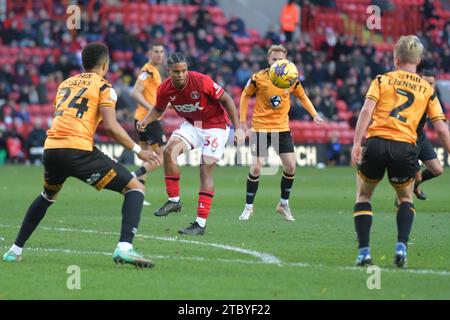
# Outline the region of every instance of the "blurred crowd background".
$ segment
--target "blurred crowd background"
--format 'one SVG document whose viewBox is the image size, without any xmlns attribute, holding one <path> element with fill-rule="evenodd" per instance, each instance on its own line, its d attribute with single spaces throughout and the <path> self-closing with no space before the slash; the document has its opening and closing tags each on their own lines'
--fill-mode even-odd
<svg viewBox="0 0 450 320">
<path fill-rule="evenodd" d="M 130 98 L 130 91 L 142 66 L 147 62 L 146 52 L 151 42 L 162 42 L 166 47 L 166 52 L 181 51 L 189 57 L 190 69 L 208 74 L 233 96 L 238 106 L 241 92 L 250 76 L 262 68 L 268 67 L 266 60 L 267 47 L 281 43 L 287 47 L 290 59 L 296 63 L 301 73 L 301 81 L 315 107 L 328 121 L 324 129 L 311 126 L 309 116 L 293 98 L 290 118 L 294 141 L 298 144 L 325 144 L 329 146 L 329 164 L 345 164 L 349 161 L 343 147 L 352 143 L 353 130 L 368 87 L 375 76 L 393 69 L 392 47 L 399 35 L 411 32 L 419 36 L 425 45 L 426 53 L 421 67 L 434 70 L 440 79 L 450 79 L 450 11 L 441 0 L 347 0 L 333 1 L 321 0 L 285 1 L 278 20 L 274 21 L 264 34 L 246 26 L 244 13 L 227 17 L 216 0 L 156 1 L 77 1 L 81 11 L 81 30 L 68 30 L 66 24 L 68 1 L 7 1 L 7 9 L 1 13 L 0 30 L 0 164 L 7 162 L 38 162 L 39 158 L 33 150 L 42 146 L 53 115 L 53 101 L 58 84 L 64 79 L 82 71 L 80 53 L 85 44 L 92 41 L 102 41 L 108 45 L 112 58 L 108 79 L 118 92 L 117 115 L 122 125 L 134 136 L 133 119 L 136 103 Z M 367 5 L 379 4 L 386 25 L 380 30 L 367 30 L 365 23 L 367 19 Z M 172 111 L 164 118 L 164 129 L 169 134 L 181 122 Z M 284 19 L 291 10 L 298 12 L 294 30 L 288 27 L 291 22 Z M 96 141 L 110 141 L 103 131 L 99 130 Z M 427 133 L 434 142 L 433 132 L 427 129 Z"/>
</svg>

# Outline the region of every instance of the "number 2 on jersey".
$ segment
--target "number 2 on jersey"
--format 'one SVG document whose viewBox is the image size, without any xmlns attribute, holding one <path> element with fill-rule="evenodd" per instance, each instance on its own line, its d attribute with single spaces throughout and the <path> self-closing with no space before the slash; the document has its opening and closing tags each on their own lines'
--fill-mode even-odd
<svg viewBox="0 0 450 320">
<path fill-rule="evenodd" d="M 399 121 L 406 122 L 407 120 L 408 119 L 398 114 L 402 111 L 410 107 L 414 102 L 415 97 L 414 96 L 411 92 L 401 89 L 397 89 L 396 92 L 398 94 L 407 97 L 407 101 L 399 106 L 395 108 L 391 111 L 390 116 L 391 116 L 399 120 Z"/>
</svg>

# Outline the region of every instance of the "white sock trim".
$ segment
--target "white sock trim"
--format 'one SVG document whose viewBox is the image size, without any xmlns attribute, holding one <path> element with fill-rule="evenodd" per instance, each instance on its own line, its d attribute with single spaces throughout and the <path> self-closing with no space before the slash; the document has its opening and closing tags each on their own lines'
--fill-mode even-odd
<svg viewBox="0 0 450 320">
<path fill-rule="evenodd" d="M 289 199 L 284 199 L 280 198 L 280 203 L 284 205 L 290 204 L 289 203 Z"/>
<path fill-rule="evenodd" d="M 169 197 L 168 200 L 172 202 L 179 202 L 180 201 L 180 197 L 179 196 L 177 197 Z"/>
<path fill-rule="evenodd" d="M 130 192 L 135 191 L 139 192 L 145 196 L 145 194 L 142 190 L 138 189 L 131 189 L 127 191 L 126 190 L 125 195 Z"/>
<path fill-rule="evenodd" d="M 49 202 L 53 203 L 57 201 L 55 200 L 47 198 L 49 197 L 44 193 L 46 192 L 41 192 L 41 196 L 46 200 Z"/>
<path fill-rule="evenodd" d="M 133 245 L 131 243 L 127 242 L 119 242 L 118 244 L 118 248 L 122 251 L 127 251 L 133 249 Z"/>
<path fill-rule="evenodd" d="M 22 253 L 23 248 L 19 247 L 14 244 L 13 244 L 10 249 L 10 252 L 11 250 L 14 254 L 18 255 L 21 255 Z"/>
<path fill-rule="evenodd" d="M 196 221 L 200 226 L 200 227 L 204 228 L 206 224 L 206 219 L 204 218 L 198 217 L 197 216 Z"/>
</svg>

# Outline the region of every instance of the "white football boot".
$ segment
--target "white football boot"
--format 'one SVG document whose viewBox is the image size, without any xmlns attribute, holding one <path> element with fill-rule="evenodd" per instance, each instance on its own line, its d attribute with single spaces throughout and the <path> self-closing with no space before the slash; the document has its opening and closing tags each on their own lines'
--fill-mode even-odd
<svg viewBox="0 0 450 320">
<path fill-rule="evenodd" d="M 242 213 L 239 217 L 239 220 L 249 220 L 253 213 L 253 208 L 245 207 Z"/>
<path fill-rule="evenodd" d="M 279 203 L 276 208 L 276 211 L 282 215 L 283 215 L 284 219 L 288 221 L 295 221 L 295 219 L 292 214 L 290 210 L 290 208 L 288 204 L 285 205 L 281 203 Z"/>
</svg>

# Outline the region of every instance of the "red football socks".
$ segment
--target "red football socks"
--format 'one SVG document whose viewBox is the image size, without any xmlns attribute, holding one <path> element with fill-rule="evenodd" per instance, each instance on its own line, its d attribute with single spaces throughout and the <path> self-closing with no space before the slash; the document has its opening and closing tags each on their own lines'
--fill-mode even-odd
<svg viewBox="0 0 450 320">
<path fill-rule="evenodd" d="M 210 209 L 214 194 L 214 192 L 206 191 L 200 191 L 199 194 L 198 204 L 197 213 L 197 217 L 207 219 L 209 215 Z"/>
<path fill-rule="evenodd" d="M 169 198 L 179 197 L 180 193 L 179 183 L 180 177 L 179 175 L 175 176 L 165 176 L 166 191 L 168 195 Z"/>
</svg>

